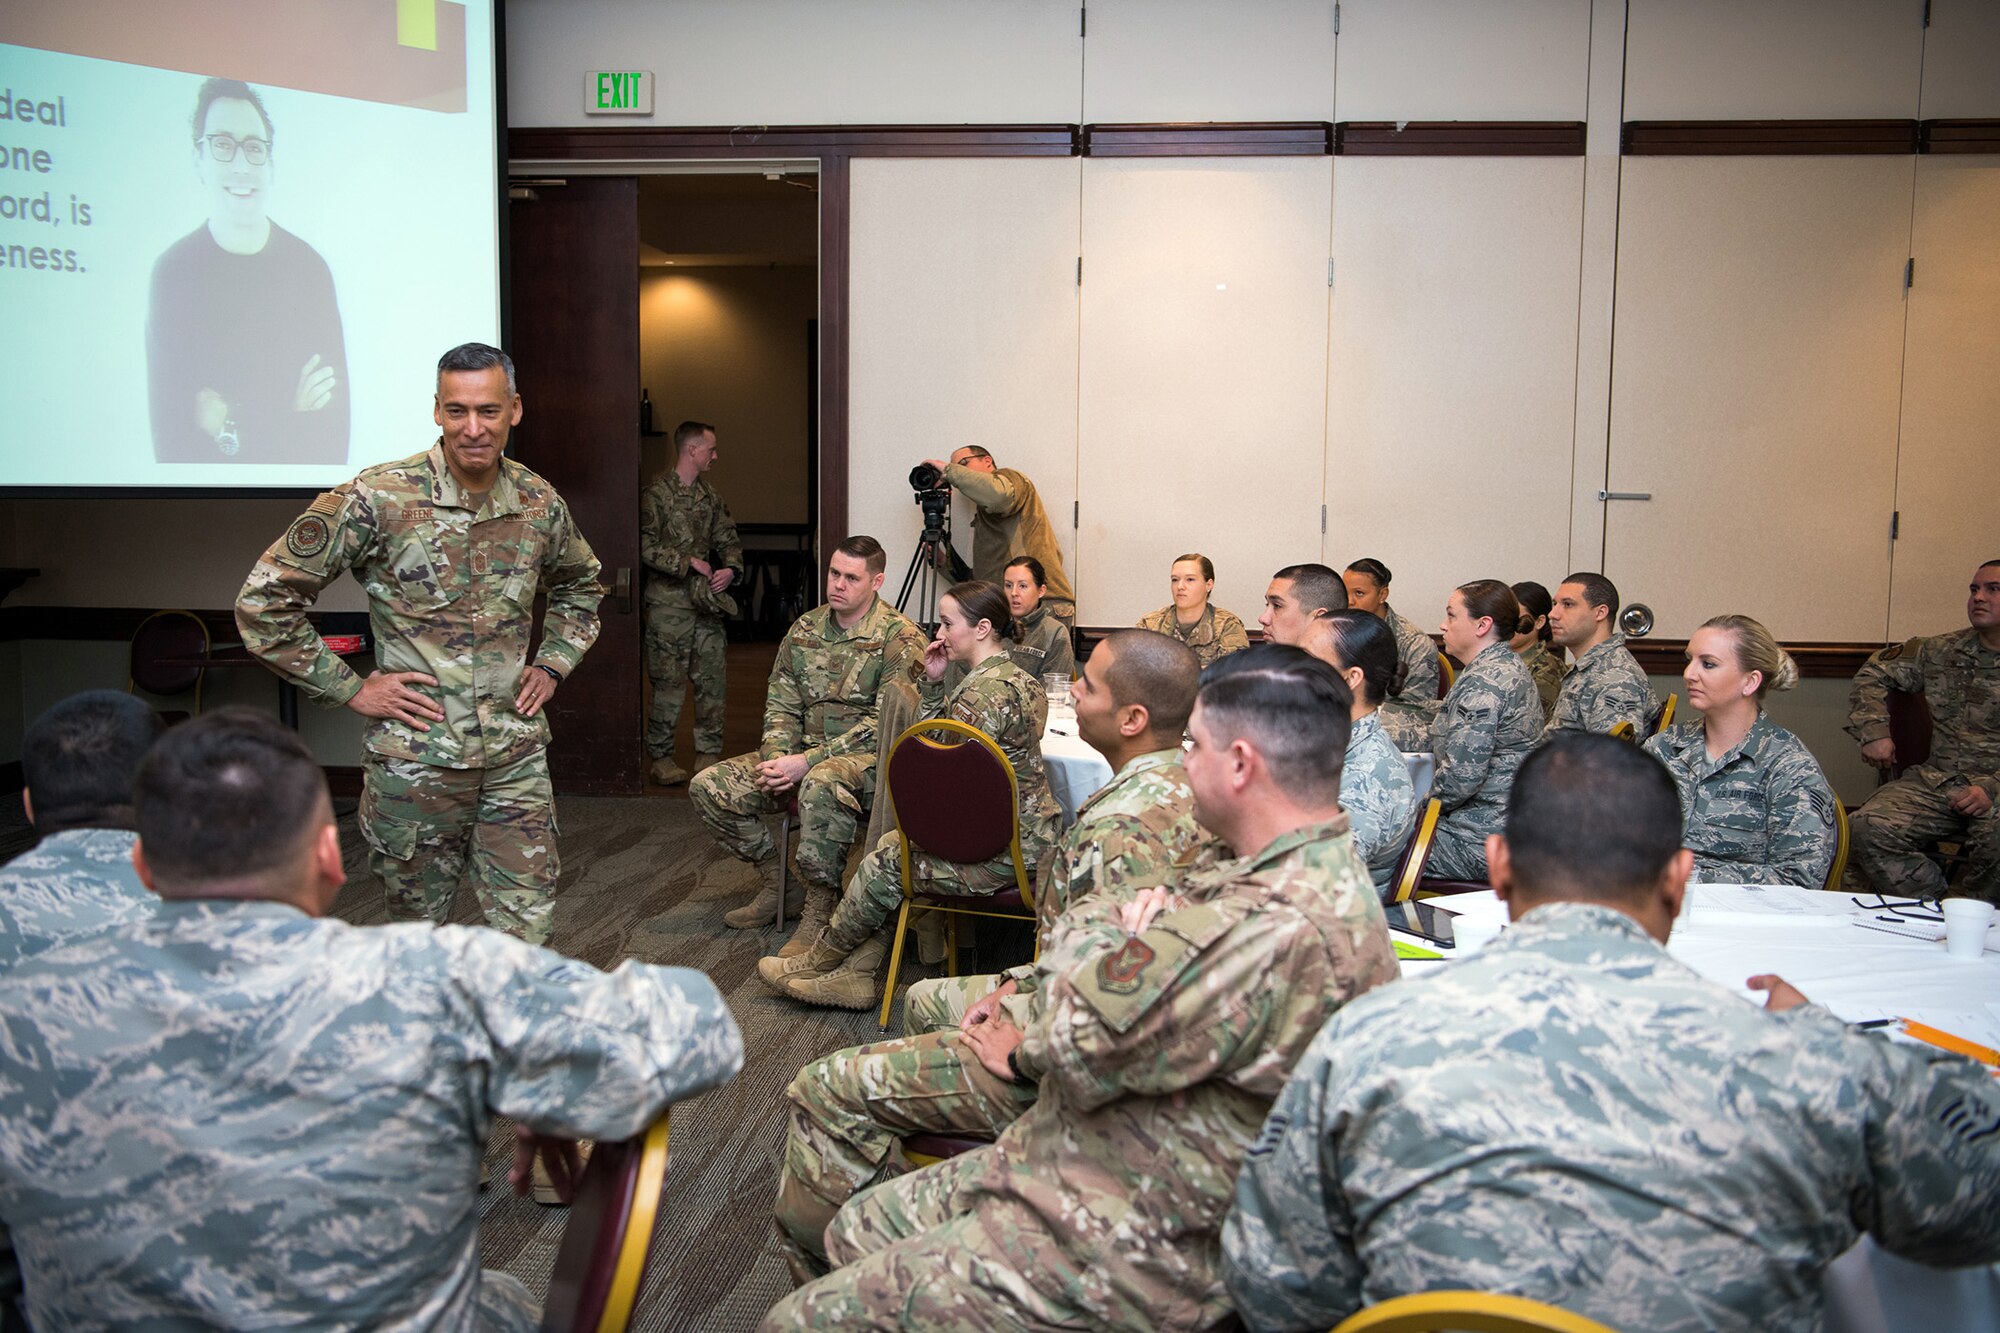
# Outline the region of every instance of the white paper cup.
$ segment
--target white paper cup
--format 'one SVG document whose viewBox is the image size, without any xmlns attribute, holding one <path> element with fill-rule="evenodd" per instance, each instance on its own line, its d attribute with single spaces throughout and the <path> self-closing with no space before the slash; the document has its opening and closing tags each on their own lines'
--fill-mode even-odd
<svg viewBox="0 0 2000 1333">
<path fill-rule="evenodd" d="M 1964 898 L 1954 898 L 1943 901 L 1942 908 L 1945 923 L 1947 952 L 1952 958 L 1977 959 L 1982 956 L 1988 931 L 1996 913 L 1994 904 L 1980 900 Z"/>
<path fill-rule="evenodd" d="M 1452 923 L 1452 933 L 1457 956 L 1464 957 L 1478 952 L 1499 935 L 1504 928 L 1504 923 L 1492 920 L 1474 921 L 1461 917 Z"/>
</svg>

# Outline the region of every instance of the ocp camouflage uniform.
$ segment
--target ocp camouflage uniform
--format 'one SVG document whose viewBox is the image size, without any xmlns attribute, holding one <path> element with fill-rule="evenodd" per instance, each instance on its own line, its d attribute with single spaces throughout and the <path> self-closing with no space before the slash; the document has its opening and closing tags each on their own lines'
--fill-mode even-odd
<svg viewBox="0 0 2000 1333">
<path fill-rule="evenodd" d="M 871 807 L 875 788 L 878 696 L 884 680 L 907 675 L 924 654 L 925 638 L 917 626 L 879 597 L 853 628 L 842 628 L 828 605 L 810 611 L 796 619 L 780 646 L 769 679 L 760 751 L 731 758 L 695 776 L 689 794 L 704 822 L 731 856 L 754 865 L 769 860 L 777 849 L 762 817 L 783 810 L 789 797 L 772 798 L 757 788 L 753 779 L 758 762 L 797 754 L 805 757 L 810 768 L 795 791 L 800 810 L 797 864 L 802 878 L 817 888 L 838 890 L 848 853 Z"/>
<path fill-rule="evenodd" d="M 445 717 L 423 731 L 394 718 L 370 718 L 365 735 L 364 784 L 359 823 L 392 918 L 444 922 L 466 866 L 488 923 L 536 944 L 550 937 L 559 869 L 556 822 L 545 754 L 550 732 L 547 709 L 530 718 L 515 711 L 539 589 L 549 597 L 535 663 L 566 679 L 598 635 L 599 564 L 554 487 L 518 462 L 503 457 L 494 487 L 477 503 L 451 473 L 439 447 L 368 471 L 319 498 L 257 562 L 239 596 L 235 615 L 245 646 L 319 703 L 344 704 L 360 691 L 362 680 L 316 633 L 305 614 L 322 590 L 350 568 L 368 594 L 375 657 L 383 672 L 423 672 L 439 684 L 408 686 L 442 708 Z"/>
<path fill-rule="evenodd" d="M 1194 652 L 1200 666 L 1204 669 L 1222 657 L 1248 648 L 1250 644 L 1244 624 L 1235 614 L 1207 604 L 1193 626 L 1181 626 L 1176 607 L 1171 604 L 1143 617 L 1137 623 L 1137 627 L 1177 638 Z"/>
<path fill-rule="evenodd" d="M 726 595 L 711 592 L 706 577 L 689 569 L 689 559 L 703 559 L 717 569 L 729 568 L 740 584 L 744 571 L 741 542 L 725 501 L 703 476 L 686 486 L 671 467 L 642 496 L 640 554 L 648 572 L 644 590 L 646 663 L 653 690 L 646 737 L 647 752 L 655 758 L 671 757 L 686 685 L 694 685 L 696 750 L 716 756 L 723 746 L 726 663 L 725 615 L 734 604 Z"/>
<path fill-rule="evenodd" d="M 1334 1016 L 1302 1059 L 1244 1165 L 1223 1240 L 1229 1296 L 1251 1330 L 1329 1329 L 1362 1307 L 1423 1290 L 1472 1290 L 1532 1298 L 1614 1327 L 1660 1333 L 1804 1333 L 1822 1324 L 1822 1270 L 1867 1231 L 1888 1251 L 1935 1266 L 1985 1264 L 2000 1256 L 2000 1085 L 1971 1060 L 1854 1031 L 1816 1004 L 1776 1013 L 1744 1003 L 1672 959 L 1629 915 L 1589 902 L 1538 905 L 1476 956 L 1354 1002 Z"/>
<path fill-rule="evenodd" d="M 973 504 L 973 577 L 1000 585 L 1008 559 L 1021 555 L 1033 556 L 1041 563 L 1047 576 L 1045 606 L 1058 619 L 1072 624 L 1075 617 L 1075 592 L 1063 566 L 1061 547 L 1037 489 L 1026 475 L 1012 468 L 998 468 L 992 473 L 952 464 L 943 470 L 949 485 Z"/>
<path fill-rule="evenodd" d="M 1046 606 L 1039 605 L 1025 617 L 1014 618 L 1013 623 L 1019 638 L 1006 643 L 1005 650 L 1010 661 L 1039 682 L 1050 674 L 1059 673 L 1069 680 L 1077 675 L 1073 643 L 1069 626 L 1051 614 Z M 966 675 L 965 669 L 956 662 L 949 664 L 945 678 L 946 687 L 955 687 Z"/>
<path fill-rule="evenodd" d="M 978 664 L 948 693 L 942 681 L 918 680 L 923 718 L 950 718 L 978 728 L 994 740 L 1012 765 L 1017 784 L 1022 858 L 1031 879 L 1060 832 L 1060 809 L 1048 787 L 1041 758 L 1040 739 L 1047 717 L 1047 703 L 1042 684 L 1019 669 L 1002 652 Z M 902 902 L 900 833 L 890 832 L 862 859 L 826 929 L 824 943 L 849 954 L 877 931 Z M 977 864 L 952 862 L 913 846 L 910 853 L 911 872 L 923 893 L 988 897 L 1014 884 L 1013 861 L 1008 851 Z"/>
<path fill-rule="evenodd" d="M 1568 670 L 1558 655 L 1551 652 L 1546 644 L 1537 636 L 1519 656 L 1534 677 L 1546 718 L 1553 719 L 1556 701 Z"/>
<path fill-rule="evenodd" d="M 1045 1006 L 1015 1054 L 1022 1073 L 1039 1084 L 1037 1103 L 1004 1131 L 996 1144 L 875 1186 L 845 1206 L 826 1233 L 836 1271 L 792 1294 L 766 1317 L 765 1329 L 1042 1328 L 1110 1327 L 1175 1331 L 1216 1326 L 1230 1314 L 1220 1283 L 1218 1235 L 1239 1165 L 1292 1066 L 1330 1014 L 1353 996 L 1398 975 L 1380 907 L 1339 815 L 1287 834 L 1255 854 L 1176 881 L 1177 904 L 1138 936 L 1127 936 L 1115 916 L 1127 893 L 1095 894 L 1071 918 L 1086 914 L 1041 961 Z"/>
<path fill-rule="evenodd" d="M 1385 603 L 1382 610 L 1382 618 L 1396 636 L 1399 656 L 1406 670 L 1399 696 L 1412 704 L 1440 698 L 1439 650 L 1434 640 L 1414 623 Z"/>
<path fill-rule="evenodd" d="M 1619 722 L 1631 722 L 1637 738 L 1644 739 L 1658 710 L 1648 678 L 1627 648 L 1623 632 L 1613 632 L 1605 641 L 1579 655 L 1560 686 L 1553 712 L 1547 717 L 1546 732 L 1552 736 L 1561 730 L 1575 730 L 1607 735 Z"/>
<path fill-rule="evenodd" d="M 1533 677 L 1504 641 L 1487 647 L 1459 674 L 1430 732 L 1436 768 L 1430 795 L 1440 801 L 1442 809 L 1426 872 L 1440 878 L 1483 880 L 1487 872 L 1484 838 L 1503 829 L 1506 802 L 1516 770 L 1543 737 L 1543 719 Z"/>
<path fill-rule="evenodd" d="M 1711 762 L 1702 723 L 1673 727 L 1647 741 L 1644 748 L 1666 764 L 1679 790 L 1684 817 L 1683 843 L 1696 854 L 1693 878 L 1701 882 L 1787 884 L 1816 889 L 1824 887 L 1838 842 L 1834 810 L 1836 799 L 1812 754 L 1799 739 L 1761 713 L 1742 741 Z"/>
<path fill-rule="evenodd" d="M 0 1215 L 12 1229 L 27 1279 L 29 1316 L 36 1326 L 534 1330 L 540 1312 L 516 1278 L 480 1269 L 477 1180 L 494 1114 L 554 1135 L 616 1141 L 636 1135 L 673 1102 L 725 1081 L 742 1065 L 742 1040 L 719 993 L 700 972 L 625 962 L 611 975 L 489 930 L 401 925 L 358 928 L 274 902 L 165 901 L 150 914 L 29 959 L 0 981 Z"/>
<path fill-rule="evenodd" d="M 137 835 L 121 828 L 73 828 L 49 835 L 0 869 L 0 971 L 66 940 L 149 912 L 160 900 L 140 883 L 130 857 Z"/>
<path fill-rule="evenodd" d="M 1356 853 L 1363 859 L 1379 895 L 1389 892 L 1395 867 L 1408 843 L 1417 818 L 1417 799 L 1407 760 L 1382 729 L 1378 711 L 1353 722 L 1341 777 L 1340 803 L 1349 820 Z"/>
<path fill-rule="evenodd" d="M 1852 690 L 1847 731 L 1864 745 L 1889 736 L 1887 697 L 1890 688 L 1923 694 L 1933 717 L 1932 749 L 1928 759 L 1877 790 L 1852 817 L 1853 859 L 1870 886 L 1886 893 L 1939 897 L 1946 889 L 1943 873 L 1924 851 L 1936 838 L 1963 838 L 1969 863 L 1963 889 L 1972 895 L 2000 903 L 2000 652 L 1983 647 L 1975 630 L 1968 628 L 1946 635 L 1915 639 L 1880 650 L 1860 669 Z M 1950 809 L 1949 800 L 1966 785 L 1981 787 L 1996 804 L 1975 820 Z"/>
<path fill-rule="evenodd" d="M 909 1036 L 843 1050 L 804 1067 L 785 1092 L 792 1105 L 776 1210 L 781 1234 L 814 1265 L 824 1265 L 823 1229 L 846 1200 L 864 1187 L 912 1169 L 900 1146 L 900 1137 L 919 1132 L 955 1132 L 994 1137 L 1034 1101 L 1035 1087 L 995 1078 L 964 1045 L 955 1028 L 967 1005 L 957 1005 L 948 1031 L 907 1029 Z M 1135 757 L 1081 807 L 1076 821 L 1043 859 L 1036 899 L 1040 935 L 1045 947 L 1064 930 L 1067 909 L 1089 897 L 1162 872 L 1198 846 L 1205 835 L 1194 819 L 1192 794 L 1176 748 Z M 1039 1014 L 1038 970 L 1032 964 L 998 975 L 950 979 L 955 997 L 980 998 L 1008 979 L 1019 989 L 1002 1004 L 1008 1019 L 1025 1030 Z M 914 985 L 904 1004 L 907 1016 L 918 1001 Z"/>
</svg>

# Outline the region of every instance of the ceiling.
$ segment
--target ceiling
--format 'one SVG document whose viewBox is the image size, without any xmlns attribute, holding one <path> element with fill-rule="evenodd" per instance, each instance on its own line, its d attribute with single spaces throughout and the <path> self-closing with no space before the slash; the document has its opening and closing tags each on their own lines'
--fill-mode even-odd
<svg viewBox="0 0 2000 1333">
<path fill-rule="evenodd" d="M 814 173 L 795 170 L 783 173 L 750 172 L 646 175 L 639 177 L 639 263 L 642 268 L 668 267 L 816 266 L 818 243 L 818 180 Z"/>
</svg>

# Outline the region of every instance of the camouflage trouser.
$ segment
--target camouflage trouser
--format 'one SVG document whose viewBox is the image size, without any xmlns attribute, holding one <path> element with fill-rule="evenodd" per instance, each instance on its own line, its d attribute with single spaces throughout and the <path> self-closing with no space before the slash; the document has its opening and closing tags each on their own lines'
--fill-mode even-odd
<svg viewBox="0 0 2000 1333">
<path fill-rule="evenodd" d="M 1091 1326 L 1084 1311 L 1060 1298 L 1080 1281 L 1055 1246 L 1039 1233 L 1013 1236 L 1000 1244 L 956 1201 L 962 1186 L 986 1167 L 991 1148 L 965 1154 L 874 1186 L 849 1201 L 826 1231 L 827 1250 L 837 1270 L 797 1290 L 773 1308 L 759 1327 L 766 1331 L 837 1328 L 842 1330 L 973 1329 L 1069 1330 Z"/>
<path fill-rule="evenodd" d="M 653 689 L 646 734 L 646 749 L 653 758 L 672 756 L 686 685 L 693 681 L 695 712 L 694 742 L 698 752 L 717 755 L 722 749 L 724 733 L 726 638 L 723 619 L 688 606 L 649 600 L 645 606 L 645 662 Z"/>
<path fill-rule="evenodd" d="M 518 1278 L 502 1271 L 489 1269 L 479 1273 L 476 1326 L 480 1333 L 532 1333 L 540 1327 L 543 1310 Z"/>
<path fill-rule="evenodd" d="M 970 976 L 927 978 L 912 983 L 904 994 L 904 1032 L 907 1037 L 960 1027 L 965 1013 L 972 1005 L 996 988 L 1006 978 L 993 974 L 980 974 Z"/>
<path fill-rule="evenodd" d="M 1484 840 L 1489 832 L 1484 810 L 1473 811 L 1470 818 L 1455 817 L 1464 812 L 1443 815 L 1439 821 L 1424 873 L 1428 877 L 1480 881 L 1487 879 L 1488 871 Z"/>
<path fill-rule="evenodd" d="M 796 862 L 800 875 L 810 885 L 838 890 L 848 854 L 872 805 L 875 780 L 874 754 L 831 757 L 810 769 L 797 789 L 799 840 Z M 783 811 L 787 797 L 771 797 L 756 787 L 753 774 L 761 756 L 752 753 L 727 759 L 696 776 L 690 785 L 690 797 L 701 817 L 727 852 L 741 860 L 758 865 L 772 857 L 776 848 L 765 818 Z"/>
<path fill-rule="evenodd" d="M 904 1135 L 923 1132 L 955 1132 L 994 1137 L 1034 1103 L 1035 1086 L 1004 1082 L 987 1071 L 954 1030 L 852 1047 L 805 1066 L 785 1091 L 791 1106 L 775 1215 L 784 1234 L 801 1251 L 822 1265 L 824 1229 L 849 1198 L 869 1185 L 912 1169 L 899 1144 Z"/>
<path fill-rule="evenodd" d="M 389 916 L 396 920 L 447 921 L 469 858 L 471 883 L 488 924 L 535 945 L 545 944 L 551 933 L 559 865 L 556 822 L 545 752 L 497 769 L 454 769 L 364 753 L 364 789 L 357 824 L 370 847 L 370 868 L 383 883 Z"/>
<path fill-rule="evenodd" d="M 1851 855 L 1868 886 L 1885 894 L 1909 896 L 1938 896 L 1947 889 L 1944 874 L 1923 850 L 1937 839 L 1963 839 L 1969 865 L 1964 890 L 1968 895 L 2000 903 L 2000 803 L 1975 820 L 1951 810 L 1948 802 L 1959 788 L 1934 785 L 1921 779 L 1907 777 L 1884 785 L 1851 815 Z"/>
<path fill-rule="evenodd" d="M 891 830 L 862 859 L 830 921 L 825 940 L 850 953 L 896 913 L 902 900 L 900 834 Z M 948 861 L 912 846 L 911 869 L 919 893 L 987 898 L 1015 884 L 1011 856 L 1006 855 L 970 865 Z"/>
</svg>

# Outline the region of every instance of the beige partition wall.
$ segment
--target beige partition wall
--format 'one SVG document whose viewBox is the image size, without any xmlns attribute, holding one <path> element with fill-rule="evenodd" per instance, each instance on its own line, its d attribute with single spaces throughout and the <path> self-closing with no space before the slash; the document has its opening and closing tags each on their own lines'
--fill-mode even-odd
<svg viewBox="0 0 2000 1333">
<path fill-rule="evenodd" d="M 1584 164 L 1581 158 L 1409 158 L 1340 158 L 1334 231 L 1336 270 L 1328 398 L 1329 432 L 1326 485 L 1330 515 L 1324 558 L 1338 569 L 1364 554 L 1384 561 L 1395 574 L 1393 597 L 1398 609 L 1430 629 L 1454 586 L 1475 578 L 1534 579 L 1554 587 L 1568 561 Z"/>
<path fill-rule="evenodd" d="M 850 531 L 876 535 L 888 549 L 891 575 L 885 595 L 894 596 L 922 527 L 906 477 L 914 463 L 975 443 L 1032 477 L 1064 536 L 1075 490 L 1077 410 L 1077 249 L 1079 161 L 1062 159 L 858 159 L 851 166 L 850 427 Z M 972 547 L 962 507 L 954 545 L 969 559 Z M 1074 548 L 1064 553 L 1074 573 Z"/>
<path fill-rule="evenodd" d="M 1919 73 L 1929 57 L 1921 0 L 1629 0 L 1626 32 L 1624 117 L 1629 120 L 1916 117 Z"/>
<path fill-rule="evenodd" d="M 1741 611 L 1763 620 L 1781 639 L 1867 641 L 1882 637 L 1888 618 L 1889 548 L 1904 322 L 1903 272 L 1909 237 L 1912 157 L 1627 158 L 1623 166 L 1609 463 L 1611 491 L 1651 493 L 1651 501 L 1611 501 L 1606 520 L 1606 571 L 1629 598 L 1653 605 L 1662 635 L 1684 636 L 1711 614 Z"/>
<path fill-rule="evenodd" d="M 1342 0 L 1336 120 L 1583 120 L 1591 60 L 1592 0 Z"/>
<path fill-rule="evenodd" d="M 2000 531 L 1993 479 L 2000 456 L 2000 259 L 2000 156 L 1930 156 L 1917 160 L 1914 232 L 1915 284 L 1911 289 L 1896 494 L 1901 536 L 1895 545 L 1889 638 L 1932 633 L 1964 625 L 1966 584 L 1979 562 L 2000 557 Z"/>
<path fill-rule="evenodd" d="M 1083 44 L 1082 119 L 1085 123 L 1333 120 L 1336 25 L 1334 0 L 1257 0 L 1253 14 L 1238 0 L 1088 0 L 1087 37 Z"/>
<path fill-rule="evenodd" d="M 1174 555 L 1197 550 L 1212 557 L 1219 573 L 1214 602 L 1254 623 L 1272 569 L 1315 558 L 1319 552 L 1328 294 L 1326 274 L 1333 159 L 1321 158 L 1085 159 L 1083 167 L 1083 270 L 1081 316 L 1078 582 L 1082 622 L 1125 624 L 1168 602 L 1168 569 Z"/>
</svg>

